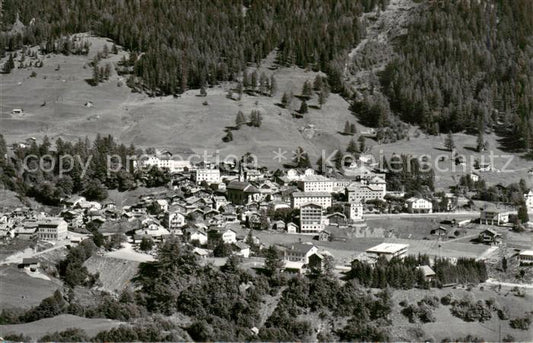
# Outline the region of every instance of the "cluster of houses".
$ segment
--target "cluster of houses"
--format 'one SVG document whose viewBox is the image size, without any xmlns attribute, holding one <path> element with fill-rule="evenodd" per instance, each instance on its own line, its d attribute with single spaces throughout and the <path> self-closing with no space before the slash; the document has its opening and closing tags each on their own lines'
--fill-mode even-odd
<svg viewBox="0 0 533 343">
<path fill-rule="evenodd" d="M 207 256 L 211 254 L 212 240 L 231 245 L 235 254 L 245 257 L 250 257 L 250 245 L 263 246 L 258 238 L 248 235 L 249 229 L 269 229 L 297 235 L 312 235 L 319 240 L 343 239 L 342 230 L 366 228 L 364 216 L 372 210 L 368 202 L 378 201 L 387 202 L 386 196 L 403 197 L 403 192 L 387 192 L 386 173 L 364 163 L 345 168 L 343 176 L 330 177 L 316 174 L 313 169 L 300 170 L 290 169 L 284 173 L 270 171 L 264 168 L 255 168 L 242 161 L 215 165 L 205 162 L 194 165 L 165 153 L 139 161 L 136 166 L 140 168 L 155 166 L 168 169 L 172 176 L 171 186 L 159 193 L 144 194 L 125 206 L 118 206 L 112 201 L 97 202 L 89 201 L 81 196 L 73 196 L 62 201 L 63 209 L 57 217 L 51 217 L 23 209 L 0 215 L 0 238 L 5 239 L 16 237 L 27 239 L 36 237 L 41 240 L 63 240 L 69 238 L 69 231 L 84 230 L 88 222 L 97 222 L 105 235 L 114 233 L 113 227 L 126 223 L 129 238 L 133 244 L 141 243 L 145 237 L 158 242 L 171 235 L 182 237 L 183 241 L 193 244 L 198 255 Z M 280 246 L 287 266 L 298 268 L 311 262 L 322 263 L 329 254 L 311 244 L 301 243 L 288 246 Z M 409 245 L 384 243 L 366 251 L 366 257 L 403 257 L 406 253 Z M 509 212 L 485 209 L 480 213 L 480 223 L 490 225 L 504 225 L 509 222 Z M 405 211 L 409 213 L 433 213 L 433 202 L 427 199 L 414 197 L 405 200 Z M 481 241 L 496 245 L 502 237 L 495 231 L 487 228 L 480 236 Z M 293 214 L 294 221 L 274 220 L 267 215 L 279 209 Z M 528 206 L 533 209 L 533 190 L 524 196 Z"/>
<path fill-rule="evenodd" d="M 0 240 L 6 241 L 16 237 L 26 240 L 36 238 L 40 240 L 48 240 L 53 241 L 68 239 L 68 224 L 62 217 L 50 217 L 43 213 L 37 213 L 25 208 L 18 208 L 8 213 L 0 214 Z"/>
</svg>

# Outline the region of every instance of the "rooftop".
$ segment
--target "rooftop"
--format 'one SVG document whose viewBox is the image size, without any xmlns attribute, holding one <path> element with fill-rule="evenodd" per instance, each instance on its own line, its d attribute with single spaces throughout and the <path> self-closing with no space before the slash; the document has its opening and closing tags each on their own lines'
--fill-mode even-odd
<svg viewBox="0 0 533 343">
<path fill-rule="evenodd" d="M 393 254 L 405 249 L 406 249 L 410 246 L 408 244 L 390 243 L 382 243 L 378 245 L 373 247 L 366 250 L 367 253 L 378 253 Z"/>
<path fill-rule="evenodd" d="M 331 197 L 331 193 L 325 192 L 295 192 L 291 194 L 294 197 Z"/>
</svg>

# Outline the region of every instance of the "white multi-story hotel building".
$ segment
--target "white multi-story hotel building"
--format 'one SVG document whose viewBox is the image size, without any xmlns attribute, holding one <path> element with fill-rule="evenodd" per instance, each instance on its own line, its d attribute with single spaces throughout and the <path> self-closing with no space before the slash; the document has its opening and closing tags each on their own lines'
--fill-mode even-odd
<svg viewBox="0 0 533 343">
<path fill-rule="evenodd" d="M 291 204 L 292 208 L 297 209 L 306 204 L 311 203 L 319 205 L 323 208 L 326 209 L 331 206 L 332 202 L 332 198 L 331 193 L 325 192 L 296 192 L 292 194 L 291 200 Z"/>
<path fill-rule="evenodd" d="M 61 218 L 47 218 L 37 222 L 37 235 L 39 239 L 44 240 L 62 240 L 66 238 L 68 231 L 68 225 L 66 221 Z"/>
<path fill-rule="evenodd" d="M 324 230 L 324 220 L 323 209 L 321 206 L 314 204 L 306 204 L 300 207 L 300 233 L 305 234 L 316 234 Z"/>
<path fill-rule="evenodd" d="M 172 159 L 172 157 L 167 155 L 163 156 L 157 156 L 153 155 L 148 157 L 145 159 L 141 160 L 136 163 L 136 167 L 141 168 L 148 168 L 152 166 L 158 167 L 160 169 L 164 169 L 162 168 L 168 169 L 172 173 L 182 172 L 186 170 L 191 170 L 192 168 L 191 162 L 187 160 L 176 159 Z"/>
<path fill-rule="evenodd" d="M 216 183 L 220 183 L 220 170 L 217 168 L 212 169 L 206 168 L 202 168 L 204 169 L 199 169 L 195 170 L 194 175 L 195 182 L 198 183 L 205 181 L 209 184 Z"/>
</svg>

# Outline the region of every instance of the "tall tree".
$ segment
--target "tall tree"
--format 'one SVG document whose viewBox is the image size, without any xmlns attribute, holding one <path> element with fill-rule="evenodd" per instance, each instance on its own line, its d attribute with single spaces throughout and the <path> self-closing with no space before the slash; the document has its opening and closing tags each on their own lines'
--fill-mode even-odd
<svg viewBox="0 0 533 343">
<path fill-rule="evenodd" d="M 456 148 L 454 140 L 453 135 L 450 130 L 445 139 L 444 145 L 447 150 L 450 151 L 452 151 Z"/>
</svg>

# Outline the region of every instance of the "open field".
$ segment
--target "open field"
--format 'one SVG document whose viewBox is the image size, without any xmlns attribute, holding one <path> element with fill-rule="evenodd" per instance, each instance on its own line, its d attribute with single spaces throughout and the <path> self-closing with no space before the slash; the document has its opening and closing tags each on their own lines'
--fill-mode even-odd
<svg viewBox="0 0 533 343">
<path fill-rule="evenodd" d="M 34 322 L 22 324 L 8 325 L 0 325 L 0 335 L 5 335 L 9 333 L 23 334 L 36 340 L 48 333 L 59 331 L 63 331 L 70 328 L 81 328 L 91 337 L 102 331 L 108 330 L 125 323 L 113 320 L 97 318 L 90 319 L 68 314 L 64 314 L 51 318 L 42 319 Z"/>
<path fill-rule="evenodd" d="M 0 309 L 9 308 L 29 308 L 37 305 L 45 298 L 50 296 L 54 291 L 62 286 L 61 280 L 53 279 L 52 277 L 50 281 L 39 278 L 32 277 L 26 274 L 23 270 L 19 269 L 14 265 L 0 267 Z"/>
<path fill-rule="evenodd" d="M 409 140 L 404 140 L 389 144 L 373 144 L 371 151 L 376 157 L 383 156 L 389 158 L 394 154 L 406 154 L 415 156 L 430 155 L 431 165 L 435 171 L 435 185 L 439 188 L 445 188 L 458 182 L 461 175 L 475 171 L 472 164 L 476 160 L 487 163 L 491 162 L 495 170 L 488 172 L 478 172 L 488 185 L 500 183 L 506 185 L 512 182 L 517 182 L 522 178 L 528 181 L 529 186 L 533 184 L 533 174 L 528 174 L 528 170 L 533 167 L 533 162 L 502 150 L 495 134 L 485 135 L 485 139 L 490 143 L 488 151 L 481 153 L 475 152 L 476 140 L 475 136 L 458 133 L 453 135 L 457 153 L 465 157 L 466 166 L 456 165 L 451 161 L 451 153 L 443 148 L 446 135 L 434 136 L 428 136 L 411 131 Z M 442 156 L 445 160 L 439 162 Z"/>
<path fill-rule="evenodd" d="M 309 101 L 309 113 L 301 119 L 293 118 L 292 113 L 300 107 L 300 101 L 296 96 L 287 110 L 278 106 L 284 91 L 300 94 L 304 81 L 313 80 L 317 73 L 294 67 L 276 67 L 275 54 L 271 53 L 261 64 L 259 71 L 276 77 L 278 89 L 274 97 L 243 95 L 241 100 L 227 99 L 227 92 L 236 85 L 227 83 L 207 89 L 207 97 L 199 97 L 199 90 L 190 90 L 178 97 L 149 97 L 145 94 L 133 93 L 125 84 L 125 79 L 113 70 L 109 80 L 94 87 L 85 82 L 93 76 L 88 64 L 96 52 L 101 50 L 104 43 L 111 44 L 109 40 L 93 37 L 87 37 L 92 44 L 89 56 L 48 55 L 42 68 L 14 69 L 11 74 L 3 75 L 1 86 L 0 130 L 10 142 L 23 140 L 29 137 L 42 138 L 45 134 L 52 138 L 76 139 L 82 137 L 94 137 L 96 133 L 111 134 L 126 144 L 132 143 L 140 147 L 154 147 L 169 150 L 185 158 L 193 153 L 217 155 L 222 159 L 230 155 L 240 156 L 249 151 L 258 157 L 260 164 L 275 168 L 290 160 L 296 147 L 302 146 L 314 163 L 324 149 L 328 153 L 339 148 L 345 149 L 350 137 L 339 134 L 347 120 L 355 124 L 356 119 L 349 110 L 349 103 L 337 94 L 331 94 L 326 104 L 319 110 L 316 96 Z M 369 139 L 367 144 L 376 158 L 394 154 L 431 155 L 435 161 L 443 154 L 447 160 L 439 163 L 440 170 L 436 170 L 436 185 L 443 188 L 453 184 L 464 171 L 460 165 L 453 172 L 449 159 L 450 153 L 443 149 L 444 136 L 426 136 L 413 127 L 408 140 L 379 145 Z M 497 137 L 493 134 L 484 136 L 495 156 L 494 167 L 502 172 L 487 172 L 482 175 L 490 183 L 506 183 L 524 178 L 533 184 L 533 175 L 526 174 L 532 162 L 513 155 L 510 165 L 505 166 L 510 157 L 501 149 Z M 224 130 L 235 125 L 236 114 L 240 109 L 247 117 L 252 110 L 259 110 L 264 118 L 261 128 L 244 126 L 233 132 L 233 142 L 223 143 Z M 480 157 L 474 150 L 476 137 L 463 134 L 454 134 L 458 154 L 465 155 L 467 162 Z M 118 55 L 110 55 L 100 63 L 117 63 L 127 53 L 120 50 Z M 15 117 L 9 113 L 14 108 L 24 108 L 24 116 Z M 274 160 L 277 149 L 288 159 Z M 368 129 L 357 123 L 358 133 Z M 92 108 L 83 105 L 88 101 L 93 102 Z M 303 129 L 309 124 L 314 124 L 314 129 Z M 37 77 L 29 77 L 32 71 L 37 73 Z"/>
<path fill-rule="evenodd" d="M 313 80 L 316 73 L 296 68 L 281 68 L 270 70 L 265 62 L 262 70 L 275 75 L 279 92 L 273 97 L 244 95 L 240 101 L 226 98 L 227 91 L 235 85 L 225 84 L 207 89 L 207 97 L 198 97 L 199 90 L 190 90 L 178 97 L 149 97 L 145 94 L 133 93 L 124 85 L 118 88 L 117 83 L 126 81 L 113 71 L 109 81 L 92 88 L 86 81 L 93 75 L 88 63 L 96 52 L 100 50 L 106 40 L 99 38 L 89 38 L 92 44 L 89 56 L 73 56 L 51 55 L 44 59 L 44 67 L 32 69 L 16 69 L 3 77 L 0 127 L 9 142 L 21 140 L 31 137 L 42 138 L 45 134 L 54 139 L 58 137 L 69 139 L 88 136 L 93 137 L 97 133 L 112 134 L 124 143 L 133 143 L 142 147 L 164 148 L 176 153 L 187 153 L 219 150 L 221 157 L 231 153 L 239 156 L 248 151 L 258 155 L 262 164 L 273 166 L 280 166 L 273 158 L 273 152 L 280 148 L 290 153 L 300 145 L 313 156 L 318 157 L 320 148 L 332 150 L 347 145 L 349 138 L 336 132 L 342 130 L 346 120 L 356 121 L 348 109 L 349 104 L 337 94 L 331 94 L 326 104 L 320 109 L 313 108 L 317 101 L 316 97 L 309 102 L 309 113 L 302 119 L 293 118 L 290 111 L 277 106 L 283 92 L 291 90 L 295 95 L 300 94 L 304 80 Z M 243 127 L 233 133 L 234 141 L 229 143 L 222 142 L 225 127 L 234 126 L 236 114 L 239 110 L 248 116 L 253 109 L 261 111 L 264 120 L 261 128 Z M 117 62 L 125 52 L 120 51 L 118 55 L 112 55 L 100 63 Z M 10 115 L 12 108 L 24 108 L 25 115 L 15 118 Z M 317 129 L 300 133 L 299 129 L 308 124 L 315 124 Z M 291 110 L 299 109 L 300 100 L 294 98 Z M 88 101 L 93 101 L 94 107 L 83 106 Z M 37 77 L 29 77 L 33 70 L 37 73 Z M 266 59 L 272 63 L 273 56 Z"/>
<path fill-rule="evenodd" d="M 393 296 L 395 306 L 391 316 L 394 324 L 391 329 L 393 340 L 398 341 L 413 340 L 420 341 L 432 339 L 438 343 L 445 338 L 455 339 L 463 338 L 470 334 L 482 338 L 487 341 L 500 341 L 508 334 L 512 335 L 515 341 L 527 342 L 533 340 L 533 328 L 526 330 L 521 330 L 510 328 L 508 320 L 499 320 L 497 315 L 494 311 L 490 320 L 482 323 L 478 322 L 466 322 L 452 315 L 450 311 L 450 306 L 441 305 L 433 311 L 436 321 L 431 323 L 410 323 L 405 316 L 400 313 L 401 309 L 398 303 L 403 300 L 410 304 L 414 304 L 425 296 L 436 296 L 440 298 L 451 292 L 454 299 L 461 299 L 466 296 L 471 297 L 474 301 L 481 300 L 495 299 L 496 304 L 507 309 L 510 319 L 523 316 L 525 312 L 531 311 L 531 305 L 533 290 L 527 290 L 524 298 L 515 296 L 504 286 L 500 293 L 495 285 L 482 284 L 483 290 L 478 287 L 472 290 L 447 288 L 426 290 L 414 289 L 404 291 L 395 289 Z M 415 328 L 423 329 L 424 333 L 423 337 L 412 336 Z M 500 334 L 500 323 L 501 325 L 501 337 Z"/>
</svg>

